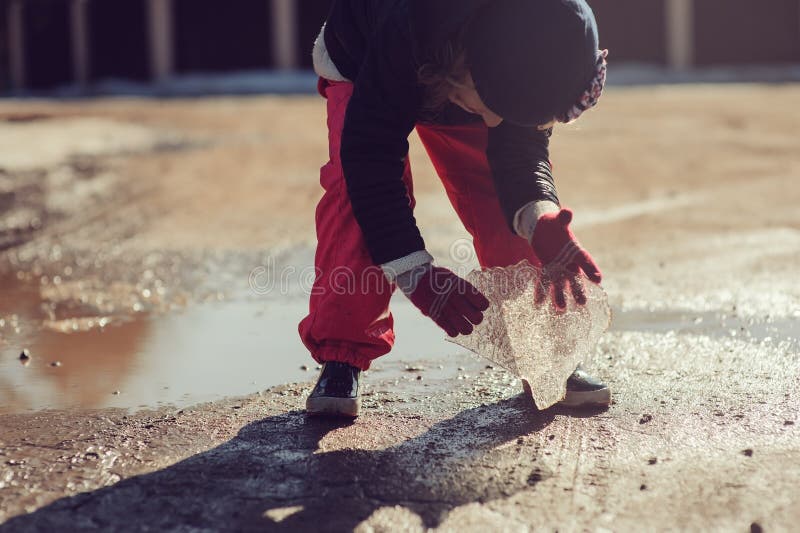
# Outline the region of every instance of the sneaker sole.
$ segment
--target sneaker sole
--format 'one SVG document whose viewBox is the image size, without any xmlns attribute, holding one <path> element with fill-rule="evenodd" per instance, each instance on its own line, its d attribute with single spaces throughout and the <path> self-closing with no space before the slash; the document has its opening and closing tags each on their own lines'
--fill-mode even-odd
<svg viewBox="0 0 800 533">
<path fill-rule="evenodd" d="M 315 397 L 317 398 L 308 398 L 306 402 L 306 413 L 313 416 L 336 416 L 356 418 L 359 414 L 361 402 L 359 398 Z"/>
<path fill-rule="evenodd" d="M 566 397 L 558 405 L 566 407 L 571 407 L 575 408 L 584 407 L 607 407 L 611 405 L 611 390 L 607 388 L 590 391 L 567 391 Z"/>
</svg>

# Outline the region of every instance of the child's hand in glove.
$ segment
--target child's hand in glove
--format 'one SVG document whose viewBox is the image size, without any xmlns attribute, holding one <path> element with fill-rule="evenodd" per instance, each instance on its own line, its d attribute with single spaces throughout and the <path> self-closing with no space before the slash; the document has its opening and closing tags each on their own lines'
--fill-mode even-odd
<svg viewBox="0 0 800 533">
<path fill-rule="evenodd" d="M 489 301 L 471 284 L 447 269 L 427 264 L 397 276 L 396 283 L 401 290 L 424 315 L 429 317 L 451 337 L 455 337 L 460 334 L 469 335 L 473 330 L 473 325 L 479 324 L 483 319 L 483 313 L 489 306 Z"/>
<path fill-rule="evenodd" d="M 543 266 L 543 276 L 535 291 L 535 303 L 540 304 L 551 294 L 556 308 L 562 310 L 566 308 L 566 291 L 569 286 L 577 304 L 584 305 L 587 301 L 580 277 L 580 270 L 593 282 L 600 284 L 602 277 L 601 272 L 588 252 L 581 247 L 569 227 L 573 214 L 571 210 L 565 208 L 553 213 L 546 213 L 540 216 L 536 224 L 530 243 Z"/>
</svg>

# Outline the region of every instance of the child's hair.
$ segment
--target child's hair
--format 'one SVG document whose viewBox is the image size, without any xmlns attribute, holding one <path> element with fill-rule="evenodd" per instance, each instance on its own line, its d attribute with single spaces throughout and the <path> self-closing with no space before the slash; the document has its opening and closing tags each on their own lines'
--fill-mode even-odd
<svg viewBox="0 0 800 533">
<path fill-rule="evenodd" d="M 453 35 L 437 50 L 433 53 L 431 58 L 419 68 L 417 74 L 419 83 L 424 89 L 424 96 L 423 111 L 432 115 L 438 114 L 449 101 L 449 95 L 453 88 L 461 85 L 461 81 L 466 77 L 469 68 L 466 62 L 466 49 L 463 36 L 468 25 L 464 24 L 461 29 Z"/>
</svg>

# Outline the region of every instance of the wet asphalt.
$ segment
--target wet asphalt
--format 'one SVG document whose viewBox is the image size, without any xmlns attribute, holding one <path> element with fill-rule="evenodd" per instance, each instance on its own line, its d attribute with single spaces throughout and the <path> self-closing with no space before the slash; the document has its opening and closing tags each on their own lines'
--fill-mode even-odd
<svg viewBox="0 0 800 533">
<path fill-rule="evenodd" d="M 0 161 L 0 531 L 96 530 L 267 531 L 507 530 L 614 531 L 668 530 L 789 531 L 800 521 L 800 419 L 800 290 L 795 282 L 800 236 L 796 118 L 777 109 L 800 109 L 800 90 L 793 86 L 704 87 L 617 89 L 604 104 L 607 111 L 553 138 L 562 194 L 576 211 L 576 232 L 601 264 L 614 316 L 612 327 L 598 344 L 587 366 L 614 389 L 614 404 L 605 411 L 535 410 L 514 377 L 452 344 L 402 299 L 395 301 L 398 347 L 364 376 L 364 414 L 354 422 L 307 418 L 301 410 L 317 369 L 297 341 L 296 322 L 305 312 L 303 269 L 313 262 L 313 227 L 296 223 L 312 212 L 317 193 L 312 179 L 324 143 L 308 133 L 320 110 L 316 100 L 262 98 L 177 102 L 121 101 L 2 103 L 0 117 L 26 107 L 39 120 L 0 123 L 3 146 L 20 146 Z M 463 233 L 425 167 L 418 167 L 417 213 L 431 251 L 452 268 L 470 269 L 474 264 L 450 253 Z M 292 275 L 266 292 L 253 289 L 252 274 L 261 266 Z M 219 175 L 232 167 L 246 186 L 220 182 Z M 270 136 L 277 123 L 283 136 Z"/>
</svg>

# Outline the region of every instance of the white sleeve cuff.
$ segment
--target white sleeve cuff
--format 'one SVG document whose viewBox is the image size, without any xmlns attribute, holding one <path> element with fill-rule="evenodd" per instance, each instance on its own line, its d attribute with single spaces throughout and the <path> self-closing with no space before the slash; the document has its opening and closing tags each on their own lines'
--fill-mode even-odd
<svg viewBox="0 0 800 533">
<path fill-rule="evenodd" d="M 515 232 L 530 242 L 534 232 L 537 221 L 543 214 L 557 212 L 561 209 L 556 203 L 547 200 L 531 201 L 519 209 L 516 213 L 513 222 Z"/>
<path fill-rule="evenodd" d="M 393 283 L 396 282 L 398 276 L 414 269 L 420 266 L 428 264 L 433 262 L 433 257 L 425 250 L 419 250 L 408 255 L 381 265 L 381 269 L 388 280 Z"/>
</svg>

